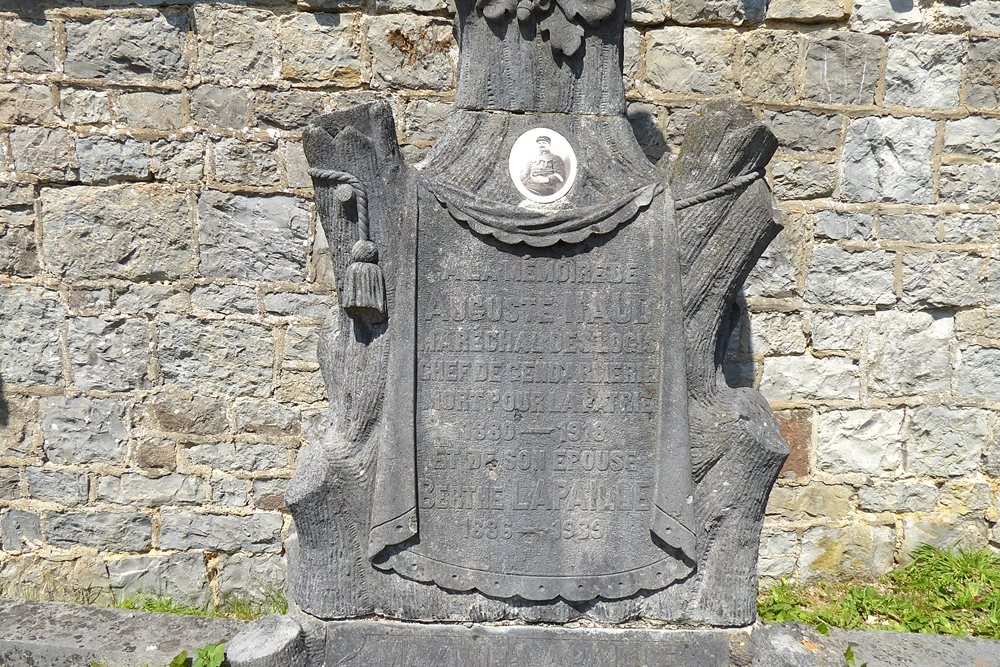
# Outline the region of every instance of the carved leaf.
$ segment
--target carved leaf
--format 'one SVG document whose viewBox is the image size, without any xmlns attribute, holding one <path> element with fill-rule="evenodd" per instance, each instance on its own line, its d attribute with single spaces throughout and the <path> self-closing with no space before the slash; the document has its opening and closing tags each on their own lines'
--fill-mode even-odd
<svg viewBox="0 0 1000 667">
<path fill-rule="evenodd" d="M 589 24 L 595 25 L 610 17 L 615 8 L 615 0 L 557 0 L 557 2 L 571 21 L 577 17 Z"/>
<path fill-rule="evenodd" d="M 518 0 L 478 0 L 476 6 L 488 20 L 497 20 L 502 18 L 505 14 L 509 13 L 513 14 L 516 10 L 518 4 Z"/>
<path fill-rule="evenodd" d="M 539 26 L 542 32 L 546 34 L 554 52 L 561 52 L 567 56 L 572 56 L 579 48 L 582 42 L 584 30 L 581 26 L 569 21 L 560 6 L 558 9 L 554 9 L 539 21 Z"/>
</svg>

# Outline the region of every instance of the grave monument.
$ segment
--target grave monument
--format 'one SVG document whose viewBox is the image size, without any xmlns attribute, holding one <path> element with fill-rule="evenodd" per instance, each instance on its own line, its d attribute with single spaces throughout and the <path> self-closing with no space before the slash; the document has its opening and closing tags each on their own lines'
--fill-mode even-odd
<svg viewBox="0 0 1000 667">
<path fill-rule="evenodd" d="M 727 650 L 714 640 L 679 646 L 667 631 L 579 629 L 645 622 L 707 627 L 740 627 L 755 619 L 756 555 L 766 499 L 787 452 L 765 400 L 753 389 L 728 387 L 720 369 L 738 292 L 750 269 L 780 228 L 763 171 L 777 144 L 769 131 L 745 108 L 725 100 L 697 109 L 669 175 L 646 160 L 626 119 L 621 53 L 626 6 L 623 0 L 458 0 L 460 62 L 454 112 L 431 155 L 417 166 L 407 165 L 399 151 L 389 105 L 374 102 L 318 118 L 304 133 L 321 222 L 330 246 L 341 306 L 321 345 L 320 360 L 332 405 L 325 430 L 303 452 L 286 496 L 297 530 L 288 545 L 290 616 L 263 620 L 234 640 L 229 656 L 234 665 L 447 664 L 608 664 L 671 658 L 707 665 Z"/>
</svg>

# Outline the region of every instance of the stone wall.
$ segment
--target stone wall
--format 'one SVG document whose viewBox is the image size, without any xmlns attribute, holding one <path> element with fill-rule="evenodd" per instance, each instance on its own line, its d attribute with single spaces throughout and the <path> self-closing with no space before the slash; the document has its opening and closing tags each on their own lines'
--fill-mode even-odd
<svg viewBox="0 0 1000 667">
<path fill-rule="evenodd" d="M 280 496 L 312 419 L 326 404 L 315 351 L 318 327 L 336 302 L 301 147 L 300 129 L 315 114 L 374 97 L 391 98 L 407 155 L 417 159 L 433 144 L 452 97 L 456 48 L 444 0 L 276 0 L 229 5 L 208 0 L 1 2 L 0 88 L 0 593 L 93 599 L 145 589 L 200 602 L 282 583 L 282 539 L 291 527 Z M 878 0 L 712 0 L 636 0 L 627 36 L 630 113 L 649 156 L 668 161 L 695 102 L 735 94 L 768 120 L 783 145 L 769 171 L 787 226 L 745 288 L 751 313 L 731 345 L 732 383 L 758 383 L 773 403 L 794 452 L 772 500 L 762 546 L 762 574 L 798 578 L 879 573 L 922 541 L 984 545 L 994 539 L 1000 454 L 993 441 L 1000 411 L 1000 236 L 1000 1 L 892 2 Z"/>
</svg>

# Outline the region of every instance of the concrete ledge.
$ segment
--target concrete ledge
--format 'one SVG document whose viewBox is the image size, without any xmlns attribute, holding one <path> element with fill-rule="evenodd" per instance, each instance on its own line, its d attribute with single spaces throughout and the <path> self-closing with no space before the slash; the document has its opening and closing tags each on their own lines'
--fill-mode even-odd
<svg viewBox="0 0 1000 667">
<path fill-rule="evenodd" d="M 225 642 L 237 634 L 246 624 L 235 620 L 180 616 L 60 603 L 0 599 L 0 667 L 35 665 L 39 667 L 89 667 L 93 662 L 118 667 L 166 666 L 174 656 L 184 650 L 191 651 L 207 644 Z"/>
</svg>

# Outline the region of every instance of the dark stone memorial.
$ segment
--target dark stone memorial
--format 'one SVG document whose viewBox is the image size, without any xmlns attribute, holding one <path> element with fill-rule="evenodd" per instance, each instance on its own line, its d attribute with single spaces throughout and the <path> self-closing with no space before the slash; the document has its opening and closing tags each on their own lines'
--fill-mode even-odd
<svg viewBox="0 0 1000 667">
<path fill-rule="evenodd" d="M 244 632 L 230 661 L 238 667 L 285 664 L 627 664 L 636 663 L 711 664 L 728 640 L 716 631 L 679 633 L 552 627 L 583 620 L 598 626 L 655 622 L 704 627 L 740 627 L 754 622 L 758 540 L 766 499 L 787 452 L 765 400 L 753 389 L 728 387 L 720 368 L 738 291 L 756 260 L 780 229 L 763 172 L 777 144 L 769 131 L 745 108 L 725 100 L 696 112 L 669 175 L 648 162 L 625 117 L 621 53 L 626 3 L 612 0 L 458 0 L 461 59 L 454 113 L 431 155 L 417 166 L 403 162 L 388 104 L 371 103 L 321 117 L 305 131 L 305 147 L 342 304 L 323 340 L 320 360 L 332 403 L 327 426 L 303 452 L 287 495 L 297 534 L 288 542 L 291 618 Z M 435 642 L 448 647 L 447 660 L 433 656 Z"/>
</svg>

